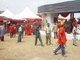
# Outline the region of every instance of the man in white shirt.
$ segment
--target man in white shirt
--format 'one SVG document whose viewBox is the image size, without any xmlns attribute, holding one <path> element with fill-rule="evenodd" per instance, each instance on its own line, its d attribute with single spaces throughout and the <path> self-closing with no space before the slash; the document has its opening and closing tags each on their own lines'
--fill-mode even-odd
<svg viewBox="0 0 80 60">
<path fill-rule="evenodd" d="M 22 38 L 22 29 L 20 24 L 18 31 L 18 38 L 17 42 L 21 42 Z"/>
<path fill-rule="evenodd" d="M 77 27 L 78 26 L 74 25 L 73 30 L 73 45 L 76 46 L 77 46 L 76 42 L 77 38 Z"/>
<path fill-rule="evenodd" d="M 48 42 L 50 46 L 51 42 L 51 30 L 50 25 L 51 24 L 47 23 L 46 32 L 46 43 L 48 46 Z"/>
</svg>

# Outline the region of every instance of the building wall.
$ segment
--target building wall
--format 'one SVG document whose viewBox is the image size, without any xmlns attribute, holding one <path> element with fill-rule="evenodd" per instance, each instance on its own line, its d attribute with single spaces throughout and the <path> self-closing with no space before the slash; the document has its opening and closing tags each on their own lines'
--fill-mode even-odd
<svg viewBox="0 0 80 60">
<path fill-rule="evenodd" d="M 51 28 L 52 27 L 54 23 L 54 17 L 56 17 L 57 19 L 58 15 L 59 14 L 50 13 L 46 13 L 48 14 L 44 14 L 42 17 L 43 21 L 42 22 L 42 26 L 46 26 L 47 23 L 50 23 Z"/>
</svg>

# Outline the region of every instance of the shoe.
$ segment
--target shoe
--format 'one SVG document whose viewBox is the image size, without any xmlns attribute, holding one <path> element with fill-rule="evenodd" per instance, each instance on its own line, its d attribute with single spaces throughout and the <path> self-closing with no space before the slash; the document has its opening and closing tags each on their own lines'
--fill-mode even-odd
<svg viewBox="0 0 80 60">
<path fill-rule="evenodd" d="M 49 46 L 53 46 L 51 43 Z"/>
<path fill-rule="evenodd" d="M 36 43 L 35 46 L 37 45 Z"/>
<path fill-rule="evenodd" d="M 40 45 L 43 46 L 45 45 Z"/>
<path fill-rule="evenodd" d="M 65 54 L 61 56 L 66 57 L 67 57 Z"/>
<path fill-rule="evenodd" d="M 74 44 L 72 45 L 76 46 L 78 45 Z"/>
<path fill-rule="evenodd" d="M 52 52 L 56 55 L 58 54 L 56 52 Z"/>
<path fill-rule="evenodd" d="M 47 44 L 46 44 L 47 46 L 49 45 Z"/>
</svg>

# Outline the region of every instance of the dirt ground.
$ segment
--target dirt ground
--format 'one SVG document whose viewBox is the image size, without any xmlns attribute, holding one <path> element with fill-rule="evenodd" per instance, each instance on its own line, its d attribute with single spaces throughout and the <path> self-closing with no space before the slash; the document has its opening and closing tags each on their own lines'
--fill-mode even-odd
<svg viewBox="0 0 80 60">
<path fill-rule="evenodd" d="M 23 38 L 21 43 L 17 43 L 16 40 L 17 42 L 17 36 L 14 38 L 10 38 L 7 33 L 5 36 L 5 41 L 3 42 L 0 41 L 0 60 L 80 60 L 80 40 L 77 41 L 78 46 L 73 46 L 72 44 L 72 40 L 68 40 L 66 44 L 66 56 L 68 57 L 64 57 L 61 55 L 61 51 L 58 52 L 58 55 L 54 55 L 53 53 L 53 49 L 55 49 L 57 47 L 56 40 L 55 38 L 54 40 L 52 36 L 52 41 L 53 45 L 49 46 L 48 47 L 45 43 L 46 38 L 45 40 L 45 36 L 42 36 L 43 44 L 44 42 L 44 47 L 40 46 L 40 44 L 38 40 L 38 45 L 36 46 L 34 45 L 35 39 L 33 35 L 29 36 L 24 36 L 24 38 Z"/>
</svg>

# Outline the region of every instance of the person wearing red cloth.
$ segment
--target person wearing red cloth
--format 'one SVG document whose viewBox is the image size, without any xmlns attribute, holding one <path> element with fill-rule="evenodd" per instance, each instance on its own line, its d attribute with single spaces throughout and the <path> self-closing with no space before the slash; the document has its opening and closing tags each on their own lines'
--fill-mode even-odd
<svg viewBox="0 0 80 60">
<path fill-rule="evenodd" d="M 33 25 L 32 26 L 32 32 L 34 36 L 35 34 L 35 30 L 37 26 L 35 24 Z"/>
<path fill-rule="evenodd" d="M 66 41 L 66 37 L 64 25 L 58 24 L 58 34 L 57 38 L 58 36 L 58 41 L 57 42 L 59 45 L 58 46 L 54 51 L 55 55 L 57 52 L 57 51 L 61 49 L 62 53 L 62 56 L 65 56 L 65 49 L 64 44 L 65 46 L 67 39 Z"/>
<path fill-rule="evenodd" d="M 29 23 L 25 25 L 25 34 L 27 35 L 31 35 L 31 27 Z"/>
<path fill-rule="evenodd" d="M 11 39 L 13 36 L 14 28 L 15 27 L 11 24 L 9 28 L 10 36 Z"/>
<path fill-rule="evenodd" d="M 4 23 L 6 31 L 6 33 L 9 33 L 9 24 L 5 23 Z"/>
<path fill-rule="evenodd" d="M 39 21 L 38 20 L 35 24 L 40 26 L 40 30 L 41 28 L 41 22 Z"/>
<path fill-rule="evenodd" d="M 17 29 L 15 24 L 13 24 L 13 35 L 15 38 L 17 31 Z"/>
</svg>

